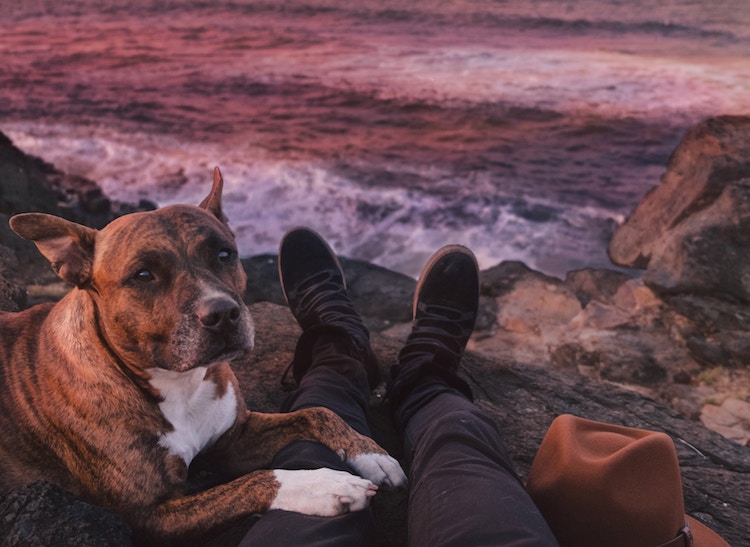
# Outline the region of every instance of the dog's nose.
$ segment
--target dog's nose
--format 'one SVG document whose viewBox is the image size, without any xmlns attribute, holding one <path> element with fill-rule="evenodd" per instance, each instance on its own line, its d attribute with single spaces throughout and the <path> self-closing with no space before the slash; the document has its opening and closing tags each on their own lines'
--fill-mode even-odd
<svg viewBox="0 0 750 547">
<path fill-rule="evenodd" d="M 196 313 L 203 327 L 214 332 L 219 332 L 229 327 L 236 327 L 240 319 L 241 315 L 240 307 L 232 298 L 221 296 L 205 299 L 198 304 Z"/>
</svg>

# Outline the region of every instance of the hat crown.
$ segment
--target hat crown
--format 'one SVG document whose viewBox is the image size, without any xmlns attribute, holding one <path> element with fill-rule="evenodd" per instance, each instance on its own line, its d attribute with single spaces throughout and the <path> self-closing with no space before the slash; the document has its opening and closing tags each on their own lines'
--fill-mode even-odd
<svg viewBox="0 0 750 547">
<path fill-rule="evenodd" d="M 529 492 L 562 545 L 587 547 L 606 545 L 615 547 L 656 546 L 674 539 L 685 524 L 684 504 L 678 460 L 672 439 L 666 434 L 600 423 L 564 414 L 553 422 L 532 465 L 527 486 Z"/>
</svg>

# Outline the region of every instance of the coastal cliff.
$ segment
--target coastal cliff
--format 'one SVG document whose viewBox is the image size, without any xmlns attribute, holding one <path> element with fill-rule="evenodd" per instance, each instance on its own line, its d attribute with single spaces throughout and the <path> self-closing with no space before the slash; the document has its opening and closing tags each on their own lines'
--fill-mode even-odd
<svg viewBox="0 0 750 547">
<path fill-rule="evenodd" d="M 596 420 L 666 432 L 674 439 L 682 470 L 686 511 L 738 546 L 750 536 L 750 367 L 750 208 L 750 117 L 718 117 L 691 128 L 671 158 L 660 185 L 654 187 L 613 236 L 609 251 L 614 268 L 569 272 L 565 279 L 552 278 L 516 262 L 503 262 L 481 273 L 481 314 L 461 371 L 473 388 L 479 406 L 495 420 L 523 478 L 549 425 L 558 414 L 569 413 Z M 36 257 L 34 248 L 8 232 L 6 217 L 25 210 L 44 210 L 97 227 L 130 210 L 149 209 L 152 204 L 112 204 L 91 182 L 71 178 L 38 159 L 28 157 L 0 135 L 0 272 L 0 308 L 15 310 L 41 300 L 58 298 L 66 289 L 54 279 L 46 262 Z M 250 409 L 273 412 L 287 393 L 279 378 L 290 360 L 299 330 L 280 293 L 273 254 L 243 259 L 249 277 L 246 298 L 256 322 L 257 348 L 249 360 L 234 365 Z M 381 361 L 384 378 L 409 330 L 414 279 L 360 261 L 342 259 L 354 303 L 372 331 L 373 346 Z M 98 509 L 76 502 L 45 484 L 15 491 L 0 501 L 0 533 L 9 545 L 41 545 L 75 540 L 81 546 L 81 523 L 99 522 Z M 382 545 L 405 545 L 405 493 L 382 492 L 373 503 L 383 531 Z M 402 455 L 379 387 L 373 394 L 373 424 L 380 441 L 396 456 Z M 93 545 L 127 544 L 126 533 L 112 544 L 106 531 L 111 522 L 103 518 L 102 536 Z M 216 540 L 216 545 L 231 545 L 241 533 L 241 527 Z"/>
</svg>

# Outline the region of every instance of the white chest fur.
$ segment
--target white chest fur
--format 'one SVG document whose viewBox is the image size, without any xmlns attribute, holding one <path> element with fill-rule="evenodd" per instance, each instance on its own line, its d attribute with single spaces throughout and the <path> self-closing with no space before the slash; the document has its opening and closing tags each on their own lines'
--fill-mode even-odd
<svg viewBox="0 0 750 547">
<path fill-rule="evenodd" d="M 159 405 L 161 411 L 174 428 L 161 436 L 160 444 L 169 450 L 170 454 L 177 455 L 188 465 L 201 450 L 212 445 L 225 432 L 231 427 L 235 420 L 237 411 L 236 398 L 233 387 L 230 383 L 221 398 L 217 396 L 218 386 L 211 380 L 205 380 L 207 367 L 199 367 L 185 372 L 177 372 L 154 368 L 148 370 L 152 377 L 150 382 L 160 393 L 164 400 Z"/>
</svg>

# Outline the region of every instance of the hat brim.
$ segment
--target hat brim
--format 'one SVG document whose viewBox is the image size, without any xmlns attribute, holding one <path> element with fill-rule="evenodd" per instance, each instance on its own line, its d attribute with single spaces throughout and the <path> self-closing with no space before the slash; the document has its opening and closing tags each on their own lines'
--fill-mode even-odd
<svg viewBox="0 0 750 547">
<path fill-rule="evenodd" d="M 693 543 L 694 547 L 731 547 L 727 542 L 709 528 L 695 519 L 686 514 L 686 518 L 689 523 L 690 528 L 693 538 Z"/>
</svg>

